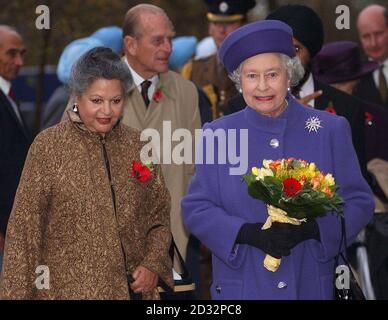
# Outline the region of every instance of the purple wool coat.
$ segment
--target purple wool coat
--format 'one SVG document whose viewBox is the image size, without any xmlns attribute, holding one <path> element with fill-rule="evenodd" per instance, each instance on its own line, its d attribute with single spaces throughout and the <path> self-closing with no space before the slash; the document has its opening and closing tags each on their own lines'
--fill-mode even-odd
<svg viewBox="0 0 388 320">
<path fill-rule="evenodd" d="M 249 196 L 241 175 L 229 175 L 230 165 L 227 160 L 225 164 L 198 164 L 187 195 L 182 199 L 183 218 L 186 226 L 212 253 L 213 282 L 211 288 L 212 299 L 333 299 L 333 291 L 334 257 L 338 252 L 341 235 L 340 219 L 333 212 L 317 219 L 321 241 L 307 240 L 293 248 L 290 255 L 283 258 L 279 269 L 274 273 L 266 270 L 263 266 L 264 252 L 252 246 L 234 244 L 240 228 L 244 223 L 265 222 L 268 214 L 264 203 Z M 346 119 L 332 114 L 303 106 L 291 97 L 287 97 L 289 104 L 288 108 L 278 118 L 270 118 L 262 115 L 249 107 L 237 113 L 224 117 L 205 125 L 203 129 L 248 129 L 248 172 L 253 166 L 262 167 L 263 159 L 277 159 L 293 157 L 316 163 L 319 169 L 327 173 L 332 173 L 337 183 L 340 187 L 338 191 L 345 201 L 345 214 L 348 243 L 349 245 L 371 218 L 374 210 L 374 203 L 371 191 L 361 174 L 357 158 L 352 144 L 350 127 Z M 316 117 L 321 125 L 311 130 L 307 127 L 309 119 Z M 203 138 L 199 148 L 205 155 L 207 139 Z M 213 148 L 218 148 L 217 142 Z"/>
</svg>

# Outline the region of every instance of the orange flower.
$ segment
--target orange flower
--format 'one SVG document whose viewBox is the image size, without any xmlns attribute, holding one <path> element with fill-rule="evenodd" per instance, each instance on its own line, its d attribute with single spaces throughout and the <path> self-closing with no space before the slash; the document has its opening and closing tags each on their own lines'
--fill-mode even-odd
<svg viewBox="0 0 388 320">
<path fill-rule="evenodd" d="M 329 187 L 325 187 L 323 191 L 325 193 L 330 197 L 334 197 L 332 196 L 334 195 L 332 191 Z"/>
<path fill-rule="evenodd" d="M 320 180 L 318 176 L 314 176 L 311 180 L 311 182 L 313 186 L 314 190 L 315 189 L 319 186 Z"/>
<path fill-rule="evenodd" d="M 274 169 L 277 170 L 277 169 L 281 164 L 281 162 L 277 160 L 278 161 L 275 161 L 269 164 L 270 169 Z"/>
</svg>

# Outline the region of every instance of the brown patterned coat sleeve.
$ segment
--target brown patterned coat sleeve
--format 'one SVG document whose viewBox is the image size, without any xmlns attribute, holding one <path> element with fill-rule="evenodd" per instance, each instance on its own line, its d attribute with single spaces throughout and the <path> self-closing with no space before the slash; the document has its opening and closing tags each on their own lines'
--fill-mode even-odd
<svg viewBox="0 0 388 320">
<path fill-rule="evenodd" d="M 143 266 L 159 275 L 169 286 L 173 286 L 172 275 L 172 263 L 168 253 L 171 241 L 170 220 L 170 194 L 164 182 L 163 175 L 162 176 L 160 165 L 154 165 L 153 178 L 148 206 L 149 207 L 148 216 L 144 219 L 147 223 L 146 250 L 145 249 L 146 254 L 141 264 Z"/>
<path fill-rule="evenodd" d="M 40 259 L 40 251 L 42 235 L 44 231 L 42 226 L 48 206 L 49 188 L 49 169 L 46 165 L 45 157 L 50 155 L 48 151 L 49 144 L 39 137 L 37 137 L 29 151 L 22 174 L 19 186 L 16 195 L 8 226 L 5 247 L 3 270 L 0 281 L 0 298 L 5 299 L 33 299 L 36 291 L 35 281 L 38 276 L 35 271 L 38 266 L 44 264 Z"/>
</svg>

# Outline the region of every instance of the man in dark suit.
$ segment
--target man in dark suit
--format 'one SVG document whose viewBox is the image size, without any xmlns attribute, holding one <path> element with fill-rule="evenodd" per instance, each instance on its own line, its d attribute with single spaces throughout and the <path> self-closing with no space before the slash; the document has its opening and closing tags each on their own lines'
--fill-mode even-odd
<svg viewBox="0 0 388 320">
<path fill-rule="evenodd" d="M 317 109 L 329 111 L 335 110 L 336 114 L 344 117 L 349 121 L 352 132 L 352 139 L 364 176 L 368 177 L 366 170 L 365 141 L 364 126 L 364 114 L 362 109 L 359 104 L 354 102 L 355 98 L 330 86 L 317 81 L 312 74 L 311 69 L 313 57 L 320 51 L 323 44 L 324 33 L 322 21 L 319 17 L 311 8 L 300 5 L 287 5 L 281 7 L 269 15 L 266 19 L 279 20 L 289 25 L 293 30 L 293 40 L 297 55 L 301 61 L 306 73 L 303 78 L 296 87 L 291 89 L 293 93 L 303 104 L 307 104 Z M 229 108 L 234 112 L 245 108 L 246 104 L 241 94 L 232 98 L 229 102 Z"/>
<path fill-rule="evenodd" d="M 14 198 L 30 143 L 30 138 L 18 107 L 16 98 L 10 82 L 16 78 L 20 68 L 23 64 L 23 57 L 26 50 L 21 37 L 17 31 L 8 26 L 0 25 L 0 269 L 1 266 L 7 222 L 13 205 Z"/>
<path fill-rule="evenodd" d="M 388 11 L 385 7 L 378 5 L 370 5 L 363 9 L 358 16 L 357 26 L 361 43 L 365 54 L 372 60 L 378 62 L 380 66 L 378 69 L 362 78 L 354 92 L 355 95 L 362 99 L 376 104 L 383 105 L 388 111 Z"/>
</svg>

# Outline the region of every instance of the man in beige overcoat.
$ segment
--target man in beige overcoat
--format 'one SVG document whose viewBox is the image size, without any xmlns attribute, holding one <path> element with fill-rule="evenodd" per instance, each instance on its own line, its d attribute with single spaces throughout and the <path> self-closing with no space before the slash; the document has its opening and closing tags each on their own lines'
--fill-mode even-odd
<svg viewBox="0 0 388 320">
<path fill-rule="evenodd" d="M 188 233 L 185 229 L 182 222 L 180 204 L 181 199 L 185 194 L 194 170 L 194 164 L 176 164 L 172 155 L 172 151 L 179 142 L 171 142 L 171 150 L 163 141 L 171 141 L 171 135 L 177 129 L 188 129 L 194 139 L 194 131 L 201 127 L 197 91 L 193 83 L 184 79 L 178 74 L 168 70 L 168 61 L 172 50 L 171 43 L 174 32 L 172 24 L 166 14 L 161 8 L 151 5 L 142 4 L 130 9 L 125 16 L 123 28 L 125 59 L 131 72 L 136 86 L 126 104 L 123 115 L 123 123 L 129 126 L 141 130 L 153 128 L 160 134 L 160 155 L 164 177 L 171 196 L 171 226 L 174 238 L 183 257 L 185 257 L 188 238 Z M 168 133 L 170 124 L 172 133 Z M 168 163 L 171 157 L 171 164 Z M 194 155 L 190 158 L 194 159 Z"/>
</svg>

